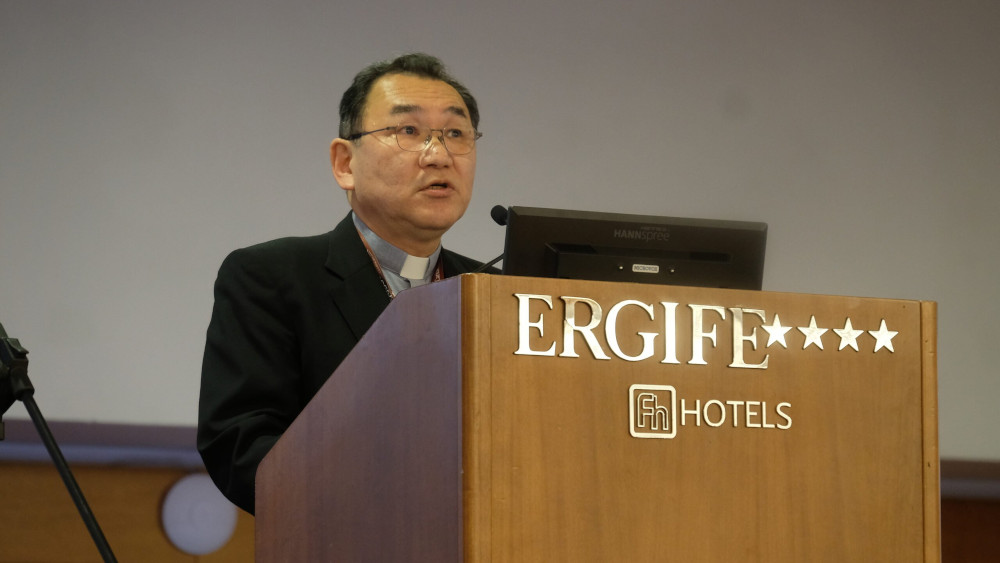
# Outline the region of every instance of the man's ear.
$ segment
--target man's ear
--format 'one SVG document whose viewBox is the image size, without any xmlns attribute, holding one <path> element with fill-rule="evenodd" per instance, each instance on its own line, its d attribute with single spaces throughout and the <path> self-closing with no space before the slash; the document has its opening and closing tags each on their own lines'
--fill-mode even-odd
<svg viewBox="0 0 1000 563">
<path fill-rule="evenodd" d="M 348 197 L 354 188 L 354 176 L 352 168 L 353 154 L 355 147 L 353 143 L 343 139 L 337 138 L 332 141 L 330 148 L 330 155 L 332 170 L 335 179 L 342 189 L 348 192 Z"/>
</svg>

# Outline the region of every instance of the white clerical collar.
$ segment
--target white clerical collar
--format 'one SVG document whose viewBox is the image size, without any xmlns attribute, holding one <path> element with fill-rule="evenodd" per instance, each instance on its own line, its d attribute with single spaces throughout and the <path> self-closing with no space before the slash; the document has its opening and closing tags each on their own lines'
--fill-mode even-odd
<svg viewBox="0 0 1000 563">
<path fill-rule="evenodd" d="M 404 262 L 399 272 L 400 277 L 411 279 L 422 279 L 429 276 L 431 272 L 428 268 L 430 261 L 430 257 L 419 257 L 410 255 L 406 255 Z"/>
<path fill-rule="evenodd" d="M 356 214 L 352 212 L 353 222 L 370 247 L 390 285 L 397 291 L 413 285 L 419 285 L 430 282 L 435 270 L 441 250 L 440 246 L 428 257 L 419 257 L 410 255 L 381 238 L 368 227 Z M 406 278 L 407 282 L 403 287 L 396 288 L 393 278 Z"/>
</svg>

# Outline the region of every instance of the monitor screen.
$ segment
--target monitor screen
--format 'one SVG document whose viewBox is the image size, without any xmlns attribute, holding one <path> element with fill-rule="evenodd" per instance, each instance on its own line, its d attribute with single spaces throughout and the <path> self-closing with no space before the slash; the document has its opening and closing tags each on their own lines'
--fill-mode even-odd
<svg viewBox="0 0 1000 563">
<path fill-rule="evenodd" d="M 681 218 L 524 207 L 508 208 L 503 274 L 510 275 L 743 289 L 761 289 L 767 230 L 766 223 L 721 220 Z"/>
</svg>

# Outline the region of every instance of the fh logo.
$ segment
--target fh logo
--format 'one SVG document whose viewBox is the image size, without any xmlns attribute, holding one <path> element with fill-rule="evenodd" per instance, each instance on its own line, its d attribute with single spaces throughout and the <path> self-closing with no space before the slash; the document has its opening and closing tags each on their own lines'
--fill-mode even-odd
<svg viewBox="0 0 1000 563">
<path fill-rule="evenodd" d="M 657 385 L 642 385 L 636 384 L 629 387 L 630 407 L 630 435 L 636 438 L 674 438 L 676 434 L 677 417 L 676 410 L 677 401 L 675 388 L 671 386 Z"/>
</svg>

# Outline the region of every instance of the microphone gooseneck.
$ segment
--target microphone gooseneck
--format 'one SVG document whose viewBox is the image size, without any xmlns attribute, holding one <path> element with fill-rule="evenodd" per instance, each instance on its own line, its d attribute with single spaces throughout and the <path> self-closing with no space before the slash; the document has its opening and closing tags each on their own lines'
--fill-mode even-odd
<svg viewBox="0 0 1000 563">
<path fill-rule="evenodd" d="M 501 205 L 496 205 L 489 211 L 492 218 L 499 226 L 506 226 L 508 218 L 508 208 Z M 501 253 L 499 256 L 485 264 L 469 273 L 482 273 L 504 258 L 505 253 Z"/>
</svg>

